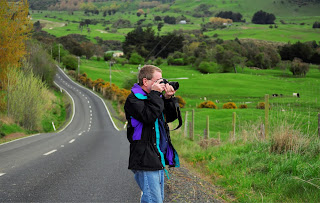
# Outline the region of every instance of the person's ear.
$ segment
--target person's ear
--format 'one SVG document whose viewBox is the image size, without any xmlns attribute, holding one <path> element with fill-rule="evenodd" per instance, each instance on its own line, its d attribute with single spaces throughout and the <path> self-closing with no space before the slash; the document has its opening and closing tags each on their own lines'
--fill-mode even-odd
<svg viewBox="0 0 320 203">
<path fill-rule="evenodd" d="M 143 78 L 143 85 L 146 86 L 147 86 L 148 80 L 147 78 Z"/>
</svg>

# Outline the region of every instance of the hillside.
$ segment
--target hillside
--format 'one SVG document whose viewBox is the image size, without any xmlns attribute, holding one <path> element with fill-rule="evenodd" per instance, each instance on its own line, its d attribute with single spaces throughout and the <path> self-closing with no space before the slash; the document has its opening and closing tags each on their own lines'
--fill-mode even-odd
<svg viewBox="0 0 320 203">
<path fill-rule="evenodd" d="M 205 4 L 211 13 L 216 13 L 225 10 L 230 10 L 235 12 L 239 12 L 246 18 L 250 18 L 256 11 L 261 10 L 274 13 L 277 16 L 287 17 L 308 16 L 319 16 L 320 0 L 267 0 L 263 1 L 247 0 L 207 0 L 175 0 L 177 1 L 169 0 L 146 1 L 138 0 L 123 1 L 93 0 L 71 0 L 67 1 L 63 0 L 29 0 L 30 8 L 33 10 L 47 10 L 51 6 L 58 4 L 65 6 L 66 4 L 70 4 L 70 7 L 73 7 L 72 10 L 78 10 L 81 3 L 86 2 L 92 2 L 100 7 L 102 6 L 116 4 L 121 5 L 121 11 L 126 12 L 142 8 L 147 8 L 152 9 L 160 5 L 166 5 L 170 6 L 170 10 L 176 12 L 186 15 L 197 12 L 197 7 L 201 4 Z"/>
</svg>

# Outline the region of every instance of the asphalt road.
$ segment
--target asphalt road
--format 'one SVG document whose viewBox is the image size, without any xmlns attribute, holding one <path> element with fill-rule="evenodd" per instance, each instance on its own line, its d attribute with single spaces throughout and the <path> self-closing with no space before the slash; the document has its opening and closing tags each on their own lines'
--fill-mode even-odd
<svg viewBox="0 0 320 203">
<path fill-rule="evenodd" d="M 126 138 L 126 131 L 119 131 L 112 122 L 105 105 L 100 98 L 88 90 L 78 85 L 71 80 L 59 69 L 55 79 L 56 84 L 66 91 L 73 99 L 74 113 L 70 122 L 64 129 L 56 133 L 40 134 L 0 145 L 0 202 L 139 202 L 140 196 L 140 192 L 134 180 L 133 175 L 127 168 L 129 149 L 129 144 Z"/>
</svg>

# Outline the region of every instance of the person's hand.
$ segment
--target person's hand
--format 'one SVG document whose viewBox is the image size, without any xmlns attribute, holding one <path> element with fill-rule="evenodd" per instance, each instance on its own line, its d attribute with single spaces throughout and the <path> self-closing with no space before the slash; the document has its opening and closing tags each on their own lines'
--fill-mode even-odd
<svg viewBox="0 0 320 203">
<path fill-rule="evenodd" d="M 160 84 L 160 82 L 164 80 L 160 79 L 156 81 L 155 81 L 151 88 L 151 90 L 157 91 L 161 93 L 165 90 L 165 84 L 163 83 Z"/>
<path fill-rule="evenodd" d="M 166 85 L 165 83 L 165 90 L 164 88 L 165 92 L 165 97 L 166 99 L 170 99 L 175 93 L 176 92 L 173 87 L 174 86 L 172 86 L 167 83 Z"/>
</svg>

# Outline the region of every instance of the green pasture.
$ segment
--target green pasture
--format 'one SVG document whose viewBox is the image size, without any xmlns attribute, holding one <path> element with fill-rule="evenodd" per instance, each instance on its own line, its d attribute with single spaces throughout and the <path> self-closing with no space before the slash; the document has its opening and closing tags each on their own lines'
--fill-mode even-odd
<svg viewBox="0 0 320 203">
<path fill-rule="evenodd" d="M 320 113 L 320 71 L 313 65 L 305 78 L 293 77 L 289 71 L 276 69 L 258 70 L 246 68 L 238 68 L 238 73 L 212 74 L 201 74 L 190 66 L 169 66 L 165 64 L 160 66 L 163 71 L 163 77 L 171 81 L 178 81 L 181 85 L 176 94 L 181 96 L 186 102 L 186 107 L 181 109 L 184 122 L 186 112 L 188 111 L 188 121 L 191 121 L 191 113 L 194 109 L 195 131 L 194 142 L 183 136 L 184 124 L 180 130 L 172 131 L 172 140 L 181 157 L 200 171 L 211 177 L 214 184 L 221 186 L 239 202 L 315 202 L 320 198 L 318 190 L 320 173 L 319 166 L 319 140 L 317 136 L 318 111 Z M 292 152 L 282 154 L 270 152 L 272 142 L 261 140 L 259 133 L 260 124 L 264 122 L 265 110 L 256 109 L 257 102 L 263 102 L 265 94 L 269 94 L 270 98 L 269 125 L 269 137 L 272 137 L 284 128 L 288 130 L 292 129 L 309 139 L 309 148 L 300 154 Z M 87 73 L 92 80 L 101 78 L 109 82 L 110 70 L 109 64 L 103 61 L 90 60 L 82 59 L 80 70 Z M 116 64 L 111 67 L 112 82 L 122 88 L 124 81 L 134 77 L 137 72 L 137 65 L 123 65 Z M 218 139 L 219 133 L 221 144 L 215 147 L 203 148 L 198 144 L 203 138 L 207 115 L 209 118 L 209 138 Z M 219 109 L 201 109 L 196 107 L 205 99 L 214 101 Z M 232 114 L 236 112 L 236 140 L 234 144 L 230 142 L 229 132 L 232 131 Z M 247 109 L 223 109 L 222 105 L 227 102 L 234 102 L 238 106 L 245 103 L 249 105 Z M 300 93 L 301 98 L 293 97 L 293 93 Z M 272 94 L 282 94 L 282 97 L 272 97 Z M 175 121 L 170 127 L 174 127 L 179 124 Z M 224 200 L 231 201 L 228 197 L 223 195 Z M 247 138 L 244 138 L 244 130 L 246 133 Z"/>
<path fill-rule="evenodd" d="M 227 139 L 232 128 L 232 112 L 237 112 L 238 123 L 254 121 L 258 119 L 264 119 L 264 110 L 256 109 L 258 103 L 263 102 L 266 94 L 270 95 L 270 102 L 272 109 L 269 114 L 281 119 L 289 113 L 300 117 L 299 122 L 295 122 L 296 125 L 309 133 L 315 133 L 317 129 L 317 114 L 320 110 L 320 72 L 317 68 L 312 68 L 305 78 L 299 78 L 293 77 L 289 71 L 284 71 L 276 69 L 266 70 L 255 70 L 247 68 L 242 69 L 238 67 L 238 73 L 202 74 L 190 66 L 168 66 L 163 64 L 159 67 L 163 70 L 163 77 L 167 78 L 171 81 L 178 81 L 180 85 L 180 90 L 176 93 L 186 100 L 186 106 L 182 111 L 188 111 L 191 120 L 191 110 L 195 109 L 196 128 L 195 133 L 202 135 L 205 127 L 206 118 L 207 114 L 211 120 L 210 124 L 212 134 L 221 133 L 223 139 Z M 109 63 L 102 61 L 82 59 L 80 68 L 81 72 L 86 72 L 93 81 L 100 78 L 106 81 L 110 81 L 110 68 Z M 119 64 L 116 64 L 111 67 L 111 81 L 122 89 L 125 81 L 134 77 L 137 72 L 137 66 L 127 64 L 123 66 Z M 218 107 L 218 110 L 208 109 L 200 109 L 196 107 L 206 99 L 215 102 Z M 222 109 L 223 104 L 228 102 L 234 102 L 238 106 L 242 104 L 247 104 L 248 109 L 240 109 L 230 110 Z M 293 97 L 293 93 L 300 93 L 301 98 Z M 272 94 L 282 95 L 282 97 L 272 97 Z"/>
<path fill-rule="evenodd" d="M 235 12 L 241 12 L 248 23 L 233 23 L 233 25 L 225 29 L 220 29 L 214 30 L 210 29 L 203 34 L 210 37 L 217 33 L 218 37 L 225 40 L 232 40 L 236 38 L 256 39 L 263 40 L 281 42 L 289 42 L 293 43 L 299 41 L 303 42 L 308 41 L 319 40 L 320 29 L 313 29 L 312 26 L 315 21 L 320 21 L 319 10 L 320 6 L 312 6 L 302 7 L 298 9 L 293 6 L 282 4 L 279 2 L 275 4 L 269 1 L 256 1 L 252 0 L 232 1 L 215 1 L 201 1 L 201 3 L 206 3 L 214 6 L 210 8 L 215 14 L 222 10 L 231 10 Z M 158 23 L 154 21 L 154 16 L 158 15 L 163 17 L 167 15 L 178 17 L 183 15 L 189 19 L 190 23 L 183 25 L 179 24 L 173 25 L 165 24 L 162 28 L 160 34 L 163 35 L 169 32 L 180 29 L 185 30 L 199 30 L 202 24 L 209 22 L 210 17 L 198 18 L 193 17 L 191 12 L 186 11 L 192 11 L 199 6 L 199 1 L 188 1 L 181 3 L 178 1 L 171 7 L 172 9 L 164 13 L 154 11 L 154 9 L 150 9 L 150 13 L 146 17 L 142 16 L 138 17 L 135 10 L 123 12 L 118 12 L 114 15 L 103 17 L 102 12 L 98 15 L 86 15 L 81 11 L 74 11 L 73 15 L 66 11 L 31 11 L 32 18 L 34 22 L 39 20 L 45 27 L 42 29 L 58 37 L 64 36 L 70 34 L 79 34 L 86 35 L 92 41 L 96 43 L 95 37 L 99 37 L 105 40 L 115 40 L 124 41 L 126 34 L 134 28 L 125 28 L 114 29 L 111 24 L 119 19 L 124 19 L 129 20 L 134 27 L 138 20 L 145 19 L 144 24 L 151 24 L 156 33 L 158 32 L 157 27 Z M 276 23 L 279 28 L 269 28 L 269 25 L 256 25 L 250 23 L 253 15 L 258 9 L 256 8 L 261 8 L 265 11 L 274 13 L 276 16 Z M 79 28 L 79 22 L 85 19 L 110 21 L 106 24 L 99 23 L 95 25 L 89 25 L 90 33 L 85 26 L 82 31 Z M 284 20 L 285 24 L 281 24 L 279 20 Z M 104 30 L 109 27 L 109 31 Z"/>
<path fill-rule="evenodd" d="M 213 13 L 217 13 L 220 11 L 227 11 L 240 12 L 248 22 L 249 17 L 250 21 L 254 13 L 260 10 L 273 13 L 277 16 L 282 16 L 286 17 L 293 16 L 312 16 L 319 15 L 319 9 L 320 7 L 317 3 L 316 5 L 312 4 L 305 6 L 300 7 L 297 5 L 289 3 L 286 1 L 281 2 L 281 1 L 268 0 L 264 1 L 248 0 L 233 0 L 229 1 L 225 0 L 203 0 L 199 1 L 195 0 L 177 0 L 174 5 L 171 6 L 172 9 L 179 9 L 182 11 L 192 11 L 198 7 L 201 4 L 211 5 L 209 10 L 215 12 Z"/>
</svg>

